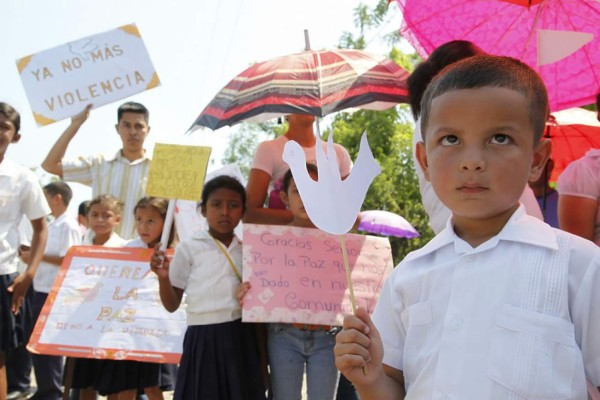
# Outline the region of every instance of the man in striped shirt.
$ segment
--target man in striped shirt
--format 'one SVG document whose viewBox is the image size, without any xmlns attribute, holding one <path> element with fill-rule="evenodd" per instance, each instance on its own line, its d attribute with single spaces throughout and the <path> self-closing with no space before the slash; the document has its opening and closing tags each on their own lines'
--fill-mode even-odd
<svg viewBox="0 0 600 400">
<path fill-rule="evenodd" d="M 141 103 L 127 102 L 118 107 L 118 121 L 115 127 L 122 141 L 122 148 L 114 155 L 109 157 L 99 154 L 79 157 L 71 160 L 63 159 L 70 142 L 87 119 L 92 105 L 88 105 L 81 113 L 73 117 L 70 125 L 58 139 L 49 152 L 41 167 L 48 172 L 59 176 L 66 181 L 76 182 L 90 186 L 92 190 L 92 197 L 102 194 L 111 194 L 124 203 L 124 210 L 120 224 L 115 230 L 122 238 L 131 239 L 135 237 L 135 223 L 133 210 L 138 200 L 145 195 L 145 190 L 149 168 L 151 161 L 143 147 L 144 142 L 150 130 L 149 121 L 149 112 Z"/>
</svg>

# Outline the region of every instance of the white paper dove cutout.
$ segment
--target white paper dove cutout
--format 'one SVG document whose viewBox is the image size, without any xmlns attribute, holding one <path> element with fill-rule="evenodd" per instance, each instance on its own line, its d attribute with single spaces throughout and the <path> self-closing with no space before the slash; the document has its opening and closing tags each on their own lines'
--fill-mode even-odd
<svg viewBox="0 0 600 400">
<path fill-rule="evenodd" d="M 288 141 L 285 146 L 282 158 L 289 165 L 307 213 L 314 224 L 320 229 L 331 234 L 341 235 L 347 233 L 352 227 L 355 222 L 369 187 L 374 178 L 381 173 L 381 169 L 374 157 L 369 146 L 365 131 L 361 138 L 359 153 L 349 176 L 342 182 L 333 143 L 333 134 L 329 135 L 327 146 L 327 153 L 324 152 L 321 139 L 317 137 L 316 156 L 318 172 L 318 181 L 314 181 L 309 175 L 306 168 L 306 156 L 300 145 L 294 141 Z"/>
</svg>

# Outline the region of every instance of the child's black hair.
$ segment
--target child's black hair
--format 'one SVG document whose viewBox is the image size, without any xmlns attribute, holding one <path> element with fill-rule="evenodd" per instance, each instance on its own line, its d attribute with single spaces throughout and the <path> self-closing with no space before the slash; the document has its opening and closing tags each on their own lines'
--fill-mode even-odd
<svg viewBox="0 0 600 400">
<path fill-rule="evenodd" d="M 96 204 L 107 206 L 115 215 L 120 216 L 122 215 L 123 203 L 116 198 L 112 195 L 108 194 L 101 194 L 92 199 L 87 207 L 87 211 L 88 215 L 93 205 L 98 205 Z"/>
<path fill-rule="evenodd" d="M 289 188 L 290 182 L 293 176 L 290 168 L 284 175 L 282 179 L 282 191 L 286 193 L 287 193 Z M 313 175 L 313 174 L 318 177 L 318 167 L 315 165 L 310 163 L 306 163 L 306 167 L 309 175 Z"/>
<path fill-rule="evenodd" d="M 89 208 L 90 202 L 89 200 L 85 200 L 80 203 L 78 207 L 78 215 L 83 217 L 87 216 L 87 211 Z"/>
<path fill-rule="evenodd" d="M 72 190 L 66 182 L 62 181 L 55 181 L 57 182 L 52 182 L 44 186 L 43 189 L 46 192 L 52 197 L 60 194 L 63 202 L 65 206 L 68 206 L 71 200 L 73 195 Z"/>
<path fill-rule="evenodd" d="M 0 114 L 5 116 L 15 127 L 15 133 L 19 133 L 20 127 L 20 114 L 9 104 L 4 102 L 0 102 Z"/>
<path fill-rule="evenodd" d="M 149 111 L 145 106 L 140 103 L 134 102 L 126 102 L 119 107 L 117 112 L 118 116 L 118 122 L 120 122 L 123 114 L 127 112 L 141 114 L 144 118 L 147 124 L 149 121 Z"/>
<path fill-rule="evenodd" d="M 445 67 L 463 59 L 485 53 L 470 41 L 460 40 L 454 40 L 443 44 L 438 47 L 431 53 L 427 59 L 419 64 L 407 79 L 407 84 L 409 95 L 409 100 L 412 113 L 415 120 L 419 117 L 421 109 L 421 101 L 426 88 L 433 78 L 438 73 Z"/>
<path fill-rule="evenodd" d="M 212 179 L 205 183 L 202 193 L 202 197 L 199 206 L 205 206 L 207 203 L 210 196 L 215 190 L 220 189 L 228 189 L 236 192 L 240 195 L 242 203 L 244 213 L 246 209 L 246 192 L 244 187 L 237 179 L 227 175 L 221 175 Z"/>
<path fill-rule="evenodd" d="M 421 104 L 421 130 L 424 142 L 426 142 L 426 131 L 433 99 L 451 91 L 488 87 L 503 88 L 517 92 L 524 96 L 527 101 L 528 109 L 523 111 L 528 112 L 531 125 L 534 135 L 534 143 L 538 142 L 542 136 L 549 113 L 548 98 L 546 87 L 539 75 L 529 66 L 518 60 L 510 57 L 483 55 L 478 55 L 457 62 L 447 67 L 435 77 L 425 91 Z"/>
</svg>

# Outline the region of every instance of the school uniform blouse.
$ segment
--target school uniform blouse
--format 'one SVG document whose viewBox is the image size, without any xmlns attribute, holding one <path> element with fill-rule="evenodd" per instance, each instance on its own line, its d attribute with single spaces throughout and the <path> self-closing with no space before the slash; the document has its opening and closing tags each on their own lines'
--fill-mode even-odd
<svg viewBox="0 0 600 400">
<path fill-rule="evenodd" d="M 145 196 L 145 190 L 151 159 L 145 156 L 137 160 L 131 161 L 122 156 L 121 149 L 112 156 L 107 156 L 100 154 L 91 155 L 70 160 L 62 159 L 63 179 L 67 181 L 73 181 L 92 187 L 92 197 L 102 194 L 111 194 L 124 203 L 124 207 L 121 217 L 121 223 L 115 228 L 115 232 L 127 240 L 136 237 L 134 209 L 139 199 Z"/>
<path fill-rule="evenodd" d="M 389 276 L 380 296 L 373 318 L 384 343 L 384 363 L 403 371 L 407 390 L 407 399 L 586 399 L 586 375 L 595 387 L 600 385 L 600 290 L 600 249 L 589 241 L 553 228 L 526 214 L 522 205 L 513 215 L 499 234 L 475 248 L 456 236 L 450 224 L 423 248 L 409 254 Z"/>
<path fill-rule="evenodd" d="M 119 236 L 116 232 L 112 232 L 108 240 L 101 246 L 108 247 L 124 247 L 128 241 Z M 83 245 L 94 245 L 95 235 L 93 231 L 89 230 L 86 235 L 83 239 Z"/>
<path fill-rule="evenodd" d="M 214 324 L 232 321 L 241 318 L 241 308 L 235 296 L 235 289 L 240 283 L 227 258 L 219 248 L 207 231 L 202 231 L 193 235 L 190 239 L 184 240 L 177 246 L 169 268 L 169 277 L 173 286 L 185 290 L 186 300 L 187 325 L 201 325 Z M 242 275 L 242 244 L 236 236 L 226 250 L 231 258 L 239 274 Z M 226 246 L 221 243 L 224 250 Z"/>
<path fill-rule="evenodd" d="M 24 214 L 30 220 L 35 220 L 50 214 L 50 210 L 37 177 L 31 170 L 16 163 L 5 157 L 0 164 L 0 276 L 17 272 L 18 260 L 18 250 L 20 238 L 18 227 Z"/>
<path fill-rule="evenodd" d="M 76 220 L 65 212 L 48 225 L 48 237 L 44 253 L 45 255 L 58 256 L 64 257 L 71 246 L 75 246 L 81 244 L 81 239 L 79 225 Z M 60 266 L 42 261 L 39 265 L 32 283 L 36 292 L 49 293 L 52 287 Z"/>
</svg>

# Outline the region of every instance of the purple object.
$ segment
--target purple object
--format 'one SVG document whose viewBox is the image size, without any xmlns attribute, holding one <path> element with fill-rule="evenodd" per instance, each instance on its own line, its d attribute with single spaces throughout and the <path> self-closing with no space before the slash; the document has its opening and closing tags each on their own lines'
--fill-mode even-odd
<svg viewBox="0 0 600 400">
<path fill-rule="evenodd" d="M 391 236 L 407 238 L 413 238 L 421 236 L 410 223 L 400 215 L 388 211 L 378 210 L 368 210 L 360 213 L 360 223 L 357 229 L 367 232 L 387 236 Z"/>
</svg>

